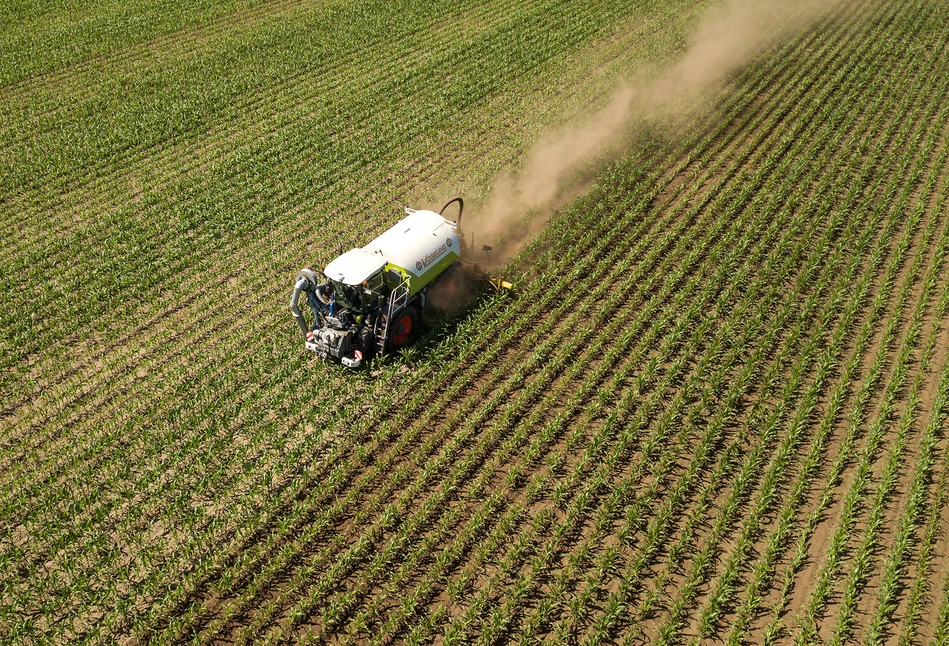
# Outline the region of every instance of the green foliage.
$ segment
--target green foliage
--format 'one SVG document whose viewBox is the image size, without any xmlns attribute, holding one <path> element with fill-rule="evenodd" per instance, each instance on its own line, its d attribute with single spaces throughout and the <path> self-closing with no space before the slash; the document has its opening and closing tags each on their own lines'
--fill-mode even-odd
<svg viewBox="0 0 949 646">
<path fill-rule="evenodd" d="M 294 270 L 329 259 L 338 244 L 360 244 L 395 221 L 399 204 L 464 192 L 477 212 L 496 173 L 525 157 L 544 131 L 608 102 L 618 78 L 682 50 L 706 3 L 606 0 L 513 2 L 332 2 L 8 3 L 0 12 L 0 147 L 0 395 L 0 641 L 15 643 L 110 643 L 130 635 L 143 642 L 550 643 L 889 641 L 949 633 L 949 593 L 935 565 L 947 499 L 944 424 L 949 382 L 945 353 L 949 84 L 944 38 L 947 9 L 927 2 L 857 3 L 770 49 L 704 97 L 709 106 L 673 124 L 648 123 L 607 166 L 581 172 L 594 185 L 567 206 L 502 271 L 517 283 L 514 293 L 487 297 L 411 349 L 356 375 L 306 357 L 285 307 Z"/>
</svg>

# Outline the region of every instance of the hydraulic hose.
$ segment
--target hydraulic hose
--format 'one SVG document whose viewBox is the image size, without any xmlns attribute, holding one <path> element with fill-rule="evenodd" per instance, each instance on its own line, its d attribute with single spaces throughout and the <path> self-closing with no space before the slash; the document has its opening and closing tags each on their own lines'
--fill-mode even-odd
<svg viewBox="0 0 949 646">
<path fill-rule="evenodd" d="M 453 198 L 444 204 L 439 212 L 440 215 L 443 215 L 445 210 L 453 203 L 456 202 L 459 204 L 458 209 L 458 214 L 455 221 L 459 237 L 461 234 L 461 221 L 463 212 L 464 204 L 462 197 L 458 196 Z"/>
</svg>

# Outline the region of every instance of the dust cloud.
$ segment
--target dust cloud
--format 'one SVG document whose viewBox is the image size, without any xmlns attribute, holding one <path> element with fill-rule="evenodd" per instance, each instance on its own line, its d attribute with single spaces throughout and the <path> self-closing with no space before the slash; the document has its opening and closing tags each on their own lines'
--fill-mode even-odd
<svg viewBox="0 0 949 646">
<path fill-rule="evenodd" d="M 658 69 L 645 80 L 624 84 L 616 90 L 605 106 L 586 120 L 545 136 L 528 154 L 517 173 L 506 173 L 496 179 L 484 207 L 476 210 L 463 226 L 480 243 L 494 244 L 500 237 L 503 243 L 495 250 L 491 264 L 496 266 L 505 262 L 544 227 L 552 212 L 585 192 L 590 187 L 586 178 L 612 154 L 622 150 L 644 123 L 663 125 L 700 112 L 707 107 L 702 100 L 708 90 L 781 38 L 795 35 L 830 11 L 843 0 L 729 0 L 709 10 L 702 19 L 680 58 Z"/>
</svg>

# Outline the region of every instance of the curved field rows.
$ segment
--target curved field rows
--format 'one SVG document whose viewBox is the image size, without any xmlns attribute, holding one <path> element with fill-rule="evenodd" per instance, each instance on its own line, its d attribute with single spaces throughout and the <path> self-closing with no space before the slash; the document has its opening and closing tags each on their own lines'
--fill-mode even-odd
<svg viewBox="0 0 949 646">
<path fill-rule="evenodd" d="M 538 141 L 613 102 L 624 82 L 646 97 L 723 15 L 733 28 L 715 43 L 751 36 L 756 11 L 740 3 L 633 0 L 493 2 L 247 2 L 175 7 L 175 21 L 158 0 L 114 7 L 105 1 L 74 7 L 74 19 L 22 5 L 0 16 L 9 29 L 0 61 L 0 145 L 6 156 L 0 179 L 0 643 L 658 643 L 935 644 L 949 637 L 949 440 L 945 429 L 949 402 L 949 6 L 933 0 L 839 2 L 805 19 L 803 13 L 680 107 L 633 112 L 615 144 L 579 175 L 590 184 L 559 205 L 542 231 L 500 269 L 517 289 L 484 297 L 454 319 L 428 328 L 410 349 L 356 374 L 307 356 L 285 306 L 295 269 L 328 261 L 338 245 L 362 244 L 397 220 L 401 203 L 424 206 L 462 192 L 472 213 L 487 207 L 496 174 L 520 166 Z M 50 45 L 39 55 L 28 33 Z"/>
</svg>

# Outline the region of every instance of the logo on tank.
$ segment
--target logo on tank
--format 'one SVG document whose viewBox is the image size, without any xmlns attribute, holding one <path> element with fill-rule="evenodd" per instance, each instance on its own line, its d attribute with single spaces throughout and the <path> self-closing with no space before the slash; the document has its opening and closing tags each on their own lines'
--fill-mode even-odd
<svg viewBox="0 0 949 646">
<path fill-rule="evenodd" d="M 415 264 L 418 271 L 422 271 L 423 268 L 427 268 L 443 255 L 452 245 L 451 239 L 447 239 L 439 248 L 424 257 Z"/>
</svg>

